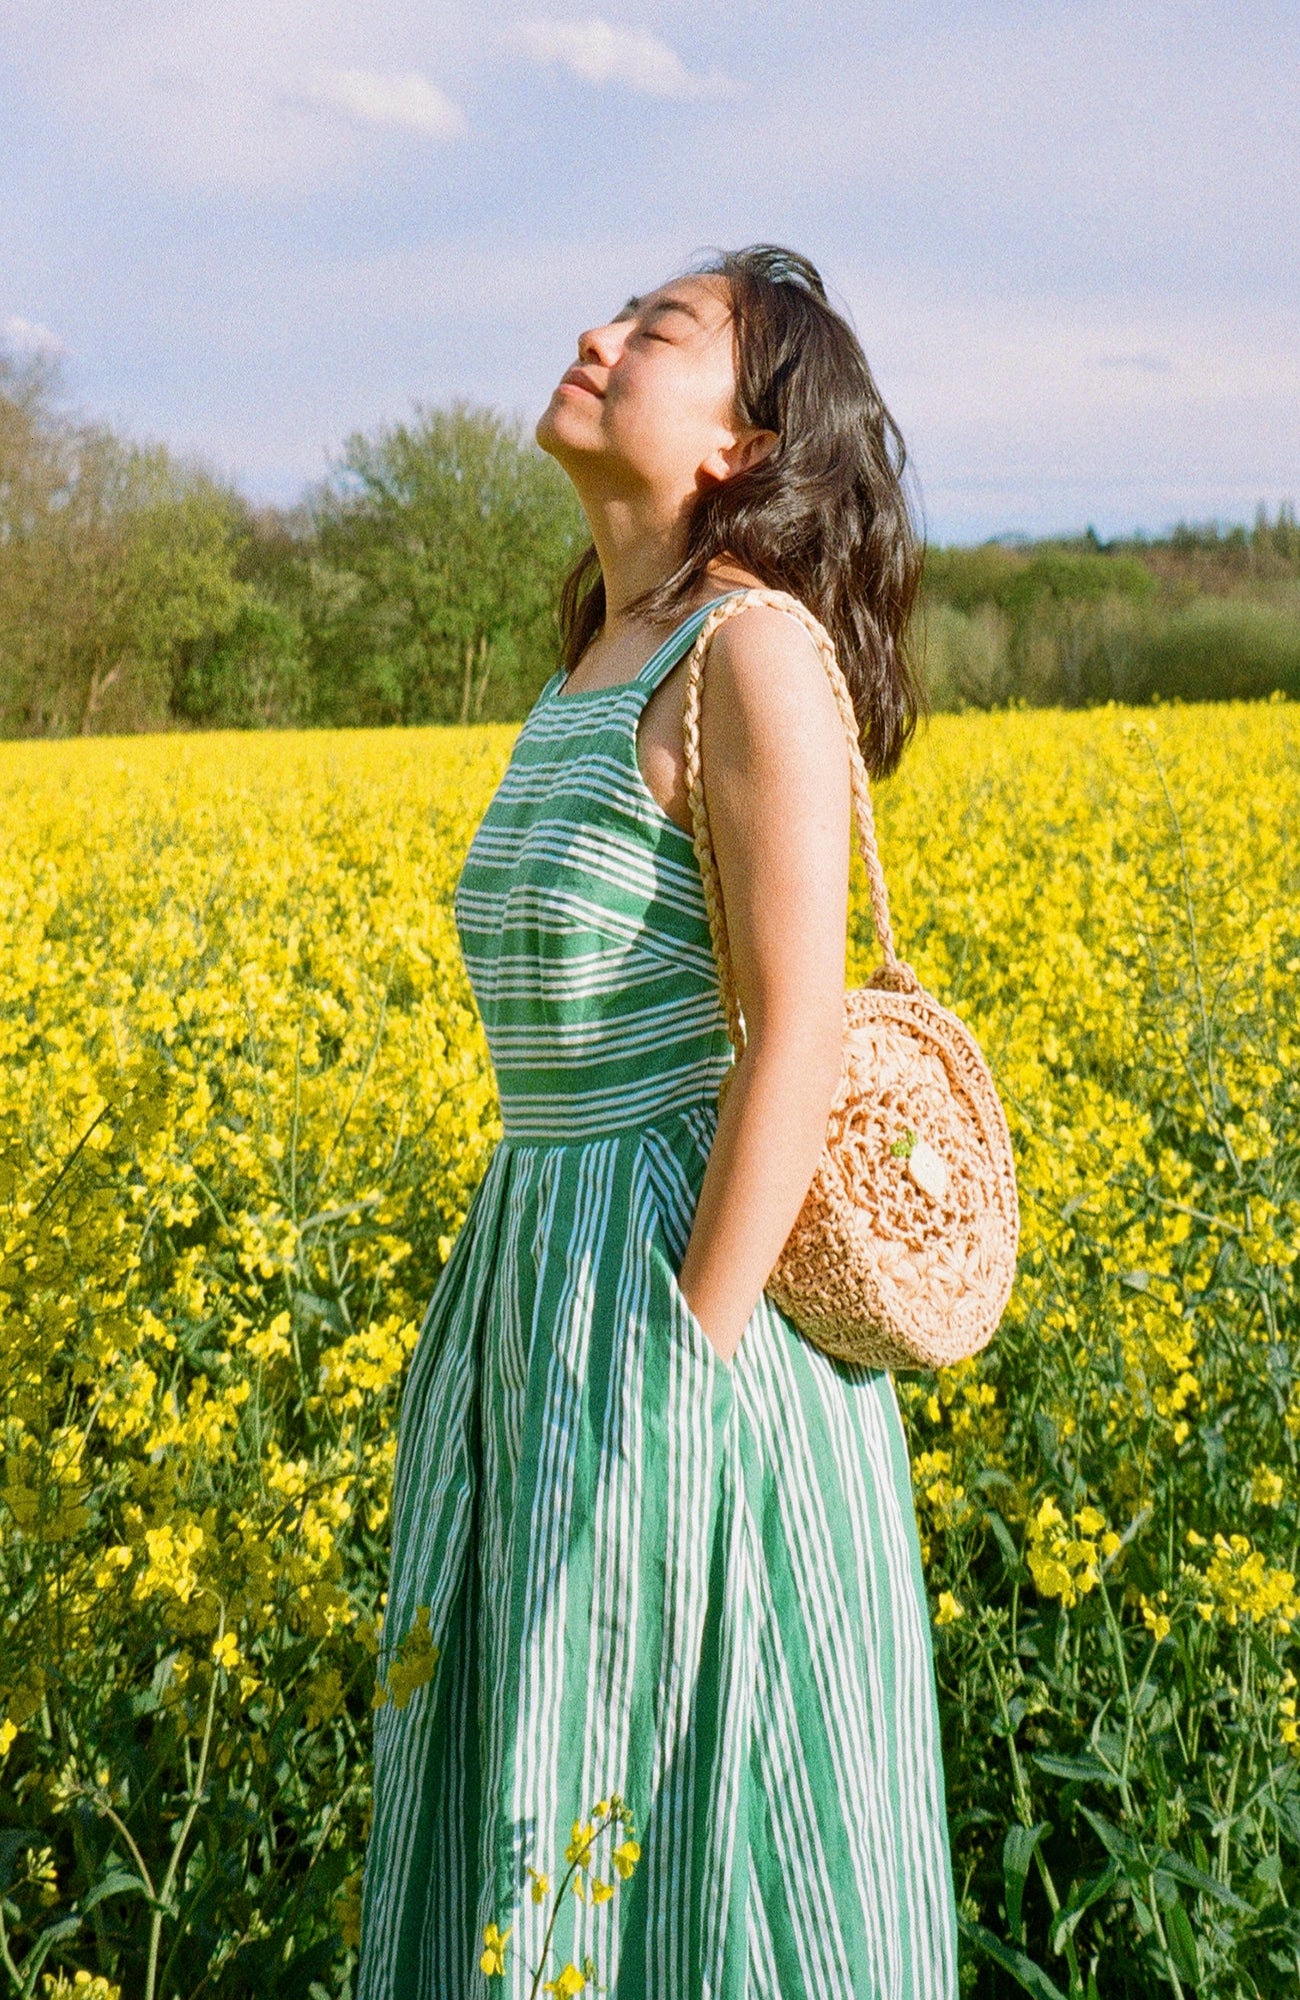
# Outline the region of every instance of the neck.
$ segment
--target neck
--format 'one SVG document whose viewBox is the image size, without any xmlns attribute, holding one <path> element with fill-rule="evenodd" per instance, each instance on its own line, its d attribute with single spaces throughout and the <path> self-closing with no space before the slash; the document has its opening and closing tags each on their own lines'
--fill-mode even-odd
<svg viewBox="0 0 1300 2000">
<path fill-rule="evenodd" d="M 674 505 L 643 491 L 632 494 L 580 495 L 604 579 L 607 631 L 618 628 L 630 603 L 662 581 L 678 567 L 685 553 L 689 505 L 685 498 Z"/>
</svg>

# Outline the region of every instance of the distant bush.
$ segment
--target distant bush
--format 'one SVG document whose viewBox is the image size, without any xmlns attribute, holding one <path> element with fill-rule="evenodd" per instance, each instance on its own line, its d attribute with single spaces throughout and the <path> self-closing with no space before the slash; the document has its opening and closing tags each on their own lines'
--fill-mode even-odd
<svg viewBox="0 0 1300 2000">
<path fill-rule="evenodd" d="M 1263 698 L 1278 691 L 1300 699 L 1300 618 L 1269 606 L 1236 598 L 1206 598 L 1193 601 L 1142 636 L 1134 666 L 1131 699 L 1145 702 L 1156 698 L 1192 701 Z"/>
<path fill-rule="evenodd" d="M 1025 551 L 991 543 L 980 548 L 933 550 L 927 554 L 921 642 L 931 699 L 937 709 L 988 709 L 1015 704 L 1077 708 L 1103 704 L 1264 698 L 1277 692 L 1300 698 L 1300 599 L 1285 579 L 1267 578 L 1256 593 L 1186 597 L 1185 588 L 1166 586 L 1135 554 L 1094 552 L 1050 545 Z"/>
<path fill-rule="evenodd" d="M 982 604 L 967 612 L 943 602 L 924 608 L 923 655 L 931 702 L 940 710 L 988 709 L 1007 705 L 1017 694 L 1009 653 L 1010 621 L 993 604 Z"/>
<path fill-rule="evenodd" d="M 1119 595 L 1143 602 L 1153 599 L 1159 586 L 1150 569 L 1137 556 L 1089 551 L 1049 543 L 1023 550 L 991 542 L 971 548 L 930 549 L 926 554 L 924 579 L 927 595 L 966 613 L 988 604 L 1020 621 L 1047 602 L 1092 602 Z"/>
</svg>

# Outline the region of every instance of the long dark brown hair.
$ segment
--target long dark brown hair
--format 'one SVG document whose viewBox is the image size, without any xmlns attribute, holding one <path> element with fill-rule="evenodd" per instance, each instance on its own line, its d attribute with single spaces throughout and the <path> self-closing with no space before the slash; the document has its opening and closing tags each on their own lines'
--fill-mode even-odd
<svg viewBox="0 0 1300 2000">
<path fill-rule="evenodd" d="M 905 446 L 877 388 L 856 333 L 830 304 L 819 272 L 806 258 L 778 246 L 758 244 L 736 252 L 711 253 L 688 274 L 722 278 L 730 293 L 736 361 L 735 422 L 775 431 L 779 441 L 764 460 L 702 493 L 691 514 L 684 560 L 673 573 L 626 608 L 656 623 L 679 623 L 713 560 L 728 558 L 768 585 L 798 597 L 829 631 L 854 702 L 866 766 L 877 777 L 894 769 L 926 703 L 909 648 L 909 624 L 919 584 L 923 552 L 904 488 Z M 588 546 L 564 579 L 559 609 L 564 664 L 570 671 L 604 624 L 605 586 L 594 546 Z"/>
</svg>

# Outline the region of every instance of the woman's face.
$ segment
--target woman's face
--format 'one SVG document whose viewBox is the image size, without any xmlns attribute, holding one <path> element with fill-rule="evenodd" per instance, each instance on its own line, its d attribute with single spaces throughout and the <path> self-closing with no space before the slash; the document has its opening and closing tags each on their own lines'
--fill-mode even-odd
<svg viewBox="0 0 1300 2000">
<path fill-rule="evenodd" d="M 688 275 L 632 300 L 608 323 L 583 331 L 578 340 L 579 361 L 560 381 L 535 429 L 536 441 L 562 464 L 579 487 L 650 489 L 670 500 L 695 494 L 702 485 L 731 475 L 739 441 L 751 434 L 734 422 L 735 373 L 732 316 L 727 288 L 721 279 Z"/>
</svg>

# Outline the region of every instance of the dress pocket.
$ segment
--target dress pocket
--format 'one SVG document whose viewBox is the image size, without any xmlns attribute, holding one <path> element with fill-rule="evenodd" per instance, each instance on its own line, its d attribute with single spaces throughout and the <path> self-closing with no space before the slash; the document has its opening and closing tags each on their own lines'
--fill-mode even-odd
<svg viewBox="0 0 1300 2000">
<path fill-rule="evenodd" d="M 682 1324 L 688 1342 L 700 1351 L 708 1363 L 726 1373 L 730 1373 L 733 1364 L 720 1355 L 681 1289 L 676 1273 L 669 1263 L 667 1270 L 674 1317 Z"/>
</svg>

